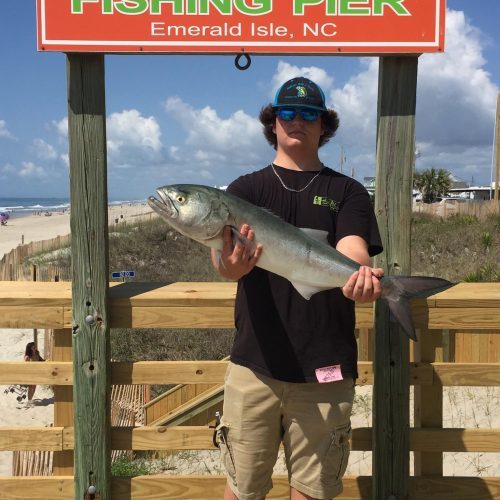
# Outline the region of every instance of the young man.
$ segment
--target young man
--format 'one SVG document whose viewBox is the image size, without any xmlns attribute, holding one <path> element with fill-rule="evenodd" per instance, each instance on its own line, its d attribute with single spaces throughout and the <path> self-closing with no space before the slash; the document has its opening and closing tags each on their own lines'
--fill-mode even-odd
<svg viewBox="0 0 500 500">
<path fill-rule="evenodd" d="M 383 269 L 372 269 L 370 257 L 382 251 L 379 233 L 368 193 L 359 183 L 324 166 L 318 157 L 318 149 L 333 136 L 338 126 L 336 111 L 326 108 L 323 91 L 311 80 L 299 76 L 288 81 L 277 91 L 273 104 L 262 109 L 260 115 L 266 138 L 276 151 L 273 162 L 265 168 L 239 178 L 228 187 L 228 191 L 254 204 L 268 209 L 296 226 L 324 230 L 331 245 L 361 265 L 342 288 L 318 292 L 308 301 L 298 294 L 289 281 L 255 266 L 264 249 L 260 244 L 253 255 L 249 255 L 240 243 L 233 245 L 229 229 L 224 232 L 224 247 L 219 260 L 213 252 L 214 267 L 226 278 L 238 281 L 235 315 L 237 332 L 226 377 L 224 409 L 217 436 L 228 478 L 224 499 L 254 500 L 263 499 L 272 487 L 271 478 L 280 443 L 283 443 L 292 499 L 330 499 L 340 494 L 349 452 L 350 420 L 357 369 L 357 351 L 354 333 L 354 301 L 367 302 L 376 300 L 381 294 L 379 279 L 383 273 Z M 249 239 L 256 237 L 251 227 L 243 225 L 240 232 Z"/>
</svg>

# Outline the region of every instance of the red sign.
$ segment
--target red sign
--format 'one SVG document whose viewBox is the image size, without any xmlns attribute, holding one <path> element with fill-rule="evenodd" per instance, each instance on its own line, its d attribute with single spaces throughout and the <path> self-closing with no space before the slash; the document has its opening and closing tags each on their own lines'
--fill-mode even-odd
<svg viewBox="0 0 500 500">
<path fill-rule="evenodd" d="M 228 53 L 266 53 L 270 54 L 372 53 L 415 53 L 444 51 L 445 0 L 37 0 L 38 49 L 48 51 L 83 52 Z"/>
</svg>

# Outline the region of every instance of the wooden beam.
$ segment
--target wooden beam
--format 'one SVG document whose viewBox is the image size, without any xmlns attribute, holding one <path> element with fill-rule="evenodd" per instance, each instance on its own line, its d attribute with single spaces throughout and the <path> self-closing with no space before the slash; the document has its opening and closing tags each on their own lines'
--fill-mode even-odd
<svg viewBox="0 0 500 500">
<path fill-rule="evenodd" d="M 380 57 L 377 131 L 376 179 L 375 210 L 385 252 L 376 258 L 376 267 L 383 267 L 388 275 L 410 274 L 410 230 L 415 141 L 415 112 L 418 57 Z M 409 351 L 408 339 L 399 326 L 391 321 L 388 306 L 380 300 L 375 306 L 373 419 L 373 500 L 408 497 L 409 457 Z"/>
<path fill-rule="evenodd" d="M 173 427 L 155 426 L 146 426 L 142 427 L 112 427 L 111 432 L 111 448 L 115 450 L 134 450 L 138 451 L 155 450 L 208 450 L 215 449 L 213 442 L 213 429 L 206 426 L 177 426 Z M 474 429 L 410 428 L 410 450 L 430 452 L 487 452 L 496 453 L 500 452 L 500 429 Z M 74 429 L 70 427 L 0 427 L 0 451 L 29 450 L 55 451 L 74 450 Z M 352 451 L 372 451 L 372 427 L 354 428 L 352 432 L 351 447 Z"/>
<path fill-rule="evenodd" d="M 75 437 L 75 498 L 84 498 L 90 485 L 95 486 L 97 497 L 101 500 L 110 500 L 110 381 L 109 370 L 110 350 L 109 343 L 108 284 L 109 274 L 108 251 L 108 221 L 106 145 L 106 130 L 104 54 L 68 54 L 67 59 L 68 89 L 68 112 L 71 208 L 72 297 Z"/>
<path fill-rule="evenodd" d="M 157 362 L 111 362 L 111 380 L 114 385 L 171 384 L 223 384 L 227 361 L 159 361 Z M 500 386 L 500 363 L 432 363 L 420 362 L 409 364 L 411 385 L 431 386 L 436 383 L 445 386 Z M 24 384 L 73 385 L 72 362 L 64 362 L 26 363 L 18 361 L 14 362 L 0 362 L 0 385 Z M 372 385 L 373 379 L 372 362 L 358 362 L 359 377 L 356 381 L 357 385 Z"/>
<path fill-rule="evenodd" d="M 110 283 L 111 289 L 109 320 L 110 327 L 190 328 L 194 327 L 207 328 L 233 328 L 235 283 L 176 283 L 169 285 L 149 283 Z M 445 291 L 424 299 L 413 299 L 412 304 L 412 315 L 417 328 L 426 329 L 487 330 L 497 330 L 500 323 L 500 283 L 460 283 Z M 0 328 L 72 328 L 71 283 L 17 282 L 0 282 Z M 356 305 L 356 328 L 373 328 L 373 308 L 371 304 Z"/>
<path fill-rule="evenodd" d="M 113 477 L 112 482 L 112 500 L 148 500 L 170 498 L 181 500 L 218 500 L 222 497 L 226 480 L 224 476 L 176 476 L 158 475 L 156 476 L 141 476 L 133 478 L 125 478 Z M 489 500 L 500 497 L 500 478 L 496 477 L 410 477 L 408 500 L 471 500 Z M 29 491 L 29 500 L 66 500 L 72 497 L 74 484 L 72 477 L 60 476 L 50 477 L 0 477 L 0 488 L 3 500 L 20 500 L 19 492 Z M 341 500 L 366 499 L 372 496 L 371 476 L 348 476 L 343 479 L 344 492 L 337 498 Z M 267 498 L 272 499 L 288 498 L 288 479 L 284 476 L 273 476 L 274 487 Z"/>
</svg>

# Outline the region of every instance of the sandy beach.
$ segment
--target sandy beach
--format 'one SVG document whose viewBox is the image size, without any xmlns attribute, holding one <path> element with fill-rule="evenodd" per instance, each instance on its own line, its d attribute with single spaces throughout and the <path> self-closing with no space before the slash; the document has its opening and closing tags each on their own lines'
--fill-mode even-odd
<svg viewBox="0 0 500 500">
<path fill-rule="evenodd" d="M 500 387 L 488 388 L 455 387 L 443 389 L 444 415 L 443 426 L 462 428 L 500 428 Z M 56 237 L 70 233 L 70 214 L 66 213 L 55 213 L 51 216 L 33 215 L 22 217 L 13 217 L 6 226 L 0 226 L 0 257 L 23 242 L 27 243 Z M 0 386 L 0 426 L 48 426 L 53 422 L 53 394 L 50 387 L 38 386 L 32 404 L 27 404 L 25 400 L 18 402 L 15 393 L 9 392 L 7 386 Z M 445 453 L 444 458 L 444 475 L 483 476 L 500 476 L 500 453 Z M 194 452 L 174 454 L 168 462 L 168 474 L 192 473 L 197 474 L 222 473 L 218 451 Z M 18 330 L 0 329 L 0 361 L 22 361 L 26 343 L 33 340 L 33 330 Z M 110 226 L 136 220 L 142 217 L 150 217 L 151 209 L 144 203 L 116 205 L 109 208 L 109 220 Z M 353 413 L 352 428 L 371 426 L 371 404 L 372 386 L 358 387 Z M 347 475 L 371 475 L 371 452 L 353 452 L 350 459 Z M 12 452 L 0 452 L 0 476 L 11 476 Z M 276 466 L 276 473 L 284 473 L 284 463 L 281 457 Z M 38 339 L 40 351 L 43 357 L 43 330 L 40 329 Z"/>
<path fill-rule="evenodd" d="M 0 227 L 0 259 L 11 250 L 24 243 L 25 244 L 35 241 L 45 240 L 65 235 L 70 233 L 70 214 L 68 210 L 64 212 L 52 212 L 52 216 L 47 216 L 41 211 L 41 215 L 15 216 L 11 217 L 6 225 Z M 153 212 L 145 202 L 143 203 L 125 203 L 121 205 L 111 205 L 108 210 L 108 219 L 109 225 L 118 224 L 125 222 L 131 222 L 138 217 L 144 217 Z"/>
</svg>

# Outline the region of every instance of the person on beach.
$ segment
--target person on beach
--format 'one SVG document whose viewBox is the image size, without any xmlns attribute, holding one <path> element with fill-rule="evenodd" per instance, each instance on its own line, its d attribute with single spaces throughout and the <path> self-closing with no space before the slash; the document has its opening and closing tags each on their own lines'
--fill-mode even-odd
<svg viewBox="0 0 500 500">
<path fill-rule="evenodd" d="M 39 352 L 36 346 L 35 342 L 29 342 L 26 346 L 24 358 L 24 361 L 30 362 L 31 361 L 44 361 Z M 33 396 L 36 389 L 36 385 L 28 385 L 28 392 L 27 396 L 28 398 L 28 402 L 32 401 Z"/>
<path fill-rule="evenodd" d="M 212 251 L 213 265 L 224 278 L 238 281 L 235 311 L 236 334 L 226 375 L 223 414 L 217 427 L 216 436 L 227 475 L 224 500 L 255 500 L 264 498 L 272 487 L 272 472 L 282 442 L 289 476 L 291 499 L 330 499 L 342 493 L 342 479 L 348 461 L 351 430 L 350 419 L 357 373 L 357 347 L 355 337 L 354 301 L 372 302 L 382 294 L 379 280 L 384 270 L 372 268 L 371 257 L 383 250 L 372 206 L 367 191 L 356 181 L 323 165 L 317 151 L 335 134 L 339 123 L 337 112 L 326 107 L 324 94 L 318 85 L 303 76 L 285 82 L 277 92 L 273 103 L 261 108 L 260 117 L 266 138 L 276 151 L 273 161 L 267 167 L 238 178 L 226 190 L 254 204 L 268 209 L 295 226 L 323 231 L 331 245 L 361 265 L 342 288 L 323 291 L 306 300 L 296 291 L 288 280 L 255 266 L 264 248 L 259 244 L 251 256 L 240 242 L 233 243 L 229 228 L 225 228 L 222 254 Z M 252 228 L 245 224 L 239 230 L 249 241 L 255 238 Z"/>
</svg>

